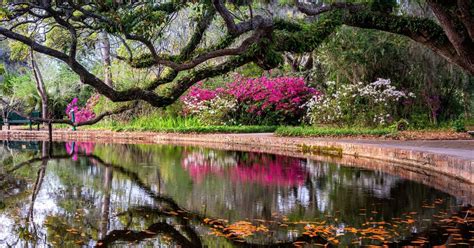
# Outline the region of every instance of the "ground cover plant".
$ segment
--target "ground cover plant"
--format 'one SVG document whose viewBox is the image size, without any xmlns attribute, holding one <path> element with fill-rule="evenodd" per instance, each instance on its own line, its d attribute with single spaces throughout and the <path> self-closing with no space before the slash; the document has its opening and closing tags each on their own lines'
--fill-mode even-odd
<svg viewBox="0 0 474 248">
<path fill-rule="evenodd" d="M 197 118 L 187 117 L 177 117 L 155 116 L 144 116 L 129 122 L 105 121 L 89 127 L 84 127 L 85 129 L 94 130 L 134 131 L 147 131 L 169 133 L 269 133 L 274 132 L 277 128 L 276 126 L 248 125 L 232 125 L 228 126 L 224 125 L 207 125 L 200 122 Z M 58 126 L 58 128 L 67 128 L 67 126 Z"/>
<path fill-rule="evenodd" d="M 296 127 L 283 126 L 276 129 L 275 134 L 281 136 L 291 136 L 316 137 L 320 137 L 325 136 L 329 137 L 334 136 L 348 137 L 353 136 L 382 136 L 392 134 L 396 132 L 396 130 L 389 128 L 368 128 L 346 127 L 306 127 L 302 126 Z"/>
</svg>

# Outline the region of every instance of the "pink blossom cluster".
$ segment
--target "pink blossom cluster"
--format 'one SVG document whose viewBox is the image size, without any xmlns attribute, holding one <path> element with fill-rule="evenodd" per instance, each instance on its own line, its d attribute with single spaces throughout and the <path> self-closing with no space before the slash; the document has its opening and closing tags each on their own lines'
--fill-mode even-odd
<svg viewBox="0 0 474 248">
<path fill-rule="evenodd" d="M 68 118 L 72 120 L 72 113 L 70 112 L 74 111 L 75 119 L 75 124 L 87 121 L 92 119 L 95 118 L 95 114 L 92 109 L 96 101 L 97 96 L 92 96 L 87 102 L 85 107 L 80 108 L 78 105 L 78 98 L 75 98 L 67 105 L 66 110 L 66 114 Z"/>
<path fill-rule="evenodd" d="M 223 88 L 219 88 L 212 90 L 203 88 L 203 82 L 201 81 L 195 85 L 190 88 L 187 94 L 187 95 L 184 96 L 182 100 L 188 103 L 193 104 L 197 104 L 204 101 L 208 101 L 213 99 L 224 92 Z"/>
<path fill-rule="evenodd" d="M 239 102 L 252 105 L 248 110 L 252 113 L 261 114 L 267 110 L 274 111 L 280 111 L 289 112 L 300 111 L 301 104 L 307 101 L 313 95 L 318 93 L 315 89 L 307 86 L 303 78 L 286 77 L 270 78 L 264 77 L 249 79 L 242 77 L 237 77 L 235 81 L 228 84 L 227 86 L 229 94 L 233 95 Z"/>
<path fill-rule="evenodd" d="M 240 108 L 248 113 L 255 114 L 259 116 L 264 115 L 269 113 L 276 114 L 290 115 L 290 117 L 297 117 L 302 115 L 305 111 L 303 106 L 312 96 L 320 94 L 317 90 L 307 86 L 303 78 L 289 77 L 282 77 L 270 78 L 266 77 L 252 78 L 247 78 L 240 76 L 236 76 L 235 80 L 226 84 L 223 88 L 209 89 L 203 88 L 202 82 L 190 88 L 189 92 L 182 98 L 187 107 L 199 106 L 199 103 L 211 100 L 218 96 L 223 97 L 232 97 L 236 99 Z M 194 109 L 186 109 L 190 112 L 194 112 Z"/>
</svg>

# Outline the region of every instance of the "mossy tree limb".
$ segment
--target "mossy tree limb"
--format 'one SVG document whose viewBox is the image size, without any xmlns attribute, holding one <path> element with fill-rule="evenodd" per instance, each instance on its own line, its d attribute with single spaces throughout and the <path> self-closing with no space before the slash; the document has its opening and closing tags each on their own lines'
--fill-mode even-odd
<svg viewBox="0 0 474 248">
<path fill-rule="evenodd" d="M 400 16 L 378 11 L 373 11 L 369 6 L 363 7 L 360 5 L 347 4 L 341 4 L 335 5 L 331 8 L 313 7 L 301 4 L 298 6 L 301 11 L 309 15 L 314 15 L 329 11 L 337 11 L 341 12 L 340 19 L 344 24 L 355 27 L 378 30 L 384 31 L 409 37 L 413 40 L 426 46 L 452 63 L 457 65 L 474 75 L 474 42 L 473 37 L 474 31 L 473 1 L 466 1 L 428 0 L 427 4 L 436 16 L 438 23 L 428 18 L 423 18 L 408 16 Z"/>
</svg>

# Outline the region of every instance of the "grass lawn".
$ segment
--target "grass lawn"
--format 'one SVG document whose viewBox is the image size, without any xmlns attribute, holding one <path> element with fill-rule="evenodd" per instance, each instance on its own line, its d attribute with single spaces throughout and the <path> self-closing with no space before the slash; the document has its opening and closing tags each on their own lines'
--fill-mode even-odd
<svg viewBox="0 0 474 248">
<path fill-rule="evenodd" d="M 219 125 L 211 126 L 204 125 L 197 120 L 192 118 L 182 118 L 178 117 L 170 118 L 157 116 L 157 117 L 138 118 L 127 123 L 125 123 L 114 121 L 103 121 L 91 126 L 85 126 L 79 127 L 79 129 L 86 130 L 102 130 L 125 131 L 145 131 L 169 133 L 253 133 L 274 132 L 277 128 L 277 126 L 238 125 L 230 126 Z M 57 127 L 64 128 L 64 125 L 58 126 Z"/>
<path fill-rule="evenodd" d="M 117 131 L 147 131 L 169 133 L 258 133 L 273 132 L 278 128 L 275 126 L 206 126 L 184 127 L 143 127 L 125 126 L 123 127 L 116 127 L 112 130 Z"/>
<path fill-rule="evenodd" d="M 293 127 L 287 126 L 283 126 L 278 128 L 275 132 L 275 134 L 280 136 L 295 137 L 307 137 L 330 136 L 381 136 L 390 134 L 394 133 L 394 130 L 389 128 L 349 128 L 345 127 L 341 128 L 335 127 L 305 127 L 299 126 Z"/>
<path fill-rule="evenodd" d="M 191 118 L 151 116 L 134 119 L 128 122 L 122 122 L 105 120 L 91 126 L 82 126 L 77 129 L 82 130 L 101 130 L 124 131 L 145 131 L 167 133 L 272 133 L 284 137 L 362 137 L 398 139 L 406 139 L 410 140 L 417 139 L 467 139 L 471 138 L 466 132 L 458 133 L 454 132 L 451 127 L 426 128 L 421 130 L 411 130 L 398 132 L 391 128 L 338 127 L 324 126 L 270 126 L 246 125 L 222 125 L 208 126 L 199 122 L 197 119 Z M 70 129 L 70 126 L 62 124 L 55 124 L 53 128 Z M 471 120 L 468 124 L 472 124 Z"/>
</svg>

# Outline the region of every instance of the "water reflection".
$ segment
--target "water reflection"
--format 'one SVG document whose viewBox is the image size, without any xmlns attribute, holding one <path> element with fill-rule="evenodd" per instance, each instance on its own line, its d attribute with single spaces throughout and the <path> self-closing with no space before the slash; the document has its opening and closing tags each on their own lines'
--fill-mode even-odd
<svg viewBox="0 0 474 248">
<path fill-rule="evenodd" d="M 29 150 L 35 152 L 39 151 L 40 147 L 40 142 L 38 141 L 14 141 L 4 140 L 2 141 L 3 147 L 10 151 Z"/>
<path fill-rule="evenodd" d="M 184 153 L 182 165 L 196 183 L 202 183 L 206 177 L 213 175 L 220 177 L 230 175 L 230 180 L 242 183 L 255 183 L 266 186 L 277 185 L 286 186 L 287 187 L 303 185 L 307 174 L 305 170 L 301 165 L 301 160 L 283 156 L 271 156 L 267 154 L 251 153 L 236 153 L 225 156 L 220 156 L 213 151 L 193 151 Z"/>
<path fill-rule="evenodd" d="M 71 155 L 71 157 L 75 162 L 77 159 L 79 154 L 91 155 L 93 153 L 95 146 L 95 144 L 91 142 L 65 142 L 65 147 L 67 154 Z"/>
<path fill-rule="evenodd" d="M 378 171 L 370 171 L 317 161 L 307 160 L 268 154 L 223 151 L 192 147 L 145 145 L 115 145 L 71 142 L 64 144 L 41 144 L 36 152 L 4 145 L 0 150 L 0 178 L 8 187 L 2 187 L 0 193 L 3 208 L 0 212 L 0 246 L 72 247 L 77 246 L 127 246 L 131 242 L 143 247 L 155 246 L 210 247 L 255 246 L 282 247 L 318 243 L 331 245 L 392 244 L 413 244 L 424 242 L 435 244 L 472 242 L 472 216 L 457 205 L 455 197 L 426 186 Z M 454 236 L 441 234 L 450 228 L 457 229 Z"/>
</svg>

